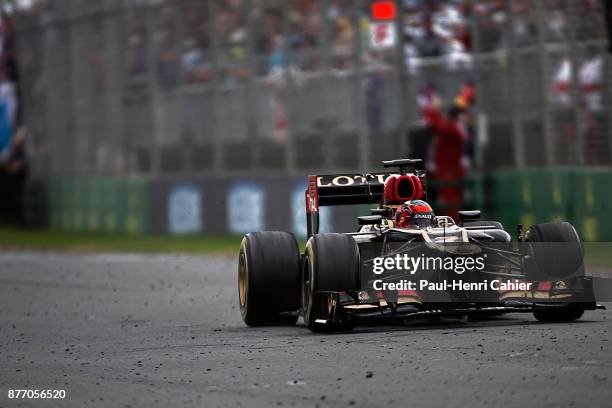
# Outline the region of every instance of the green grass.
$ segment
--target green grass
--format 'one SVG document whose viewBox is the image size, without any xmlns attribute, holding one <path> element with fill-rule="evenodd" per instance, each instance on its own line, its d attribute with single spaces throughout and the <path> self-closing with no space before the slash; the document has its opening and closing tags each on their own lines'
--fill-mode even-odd
<svg viewBox="0 0 612 408">
<path fill-rule="evenodd" d="M 48 230 L 18 229 L 0 228 L 0 248 L 21 249 L 55 250 L 85 252 L 125 252 L 148 253 L 175 253 L 198 254 L 236 254 L 240 245 L 241 237 L 224 235 L 200 235 L 173 237 L 167 236 L 146 236 L 140 235 L 132 236 L 116 234 L 88 233 L 77 233 Z"/>
</svg>

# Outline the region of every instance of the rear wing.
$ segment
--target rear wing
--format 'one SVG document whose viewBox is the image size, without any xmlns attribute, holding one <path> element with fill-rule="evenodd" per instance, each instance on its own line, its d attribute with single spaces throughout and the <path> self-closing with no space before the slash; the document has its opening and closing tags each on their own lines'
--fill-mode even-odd
<svg viewBox="0 0 612 408">
<path fill-rule="evenodd" d="M 424 193 L 426 198 L 426 175 L 423 169 L 421 160 L 404 159 L 383 162 L 384 167 L 399 167 L 400 171 L 362 174 L 347 174 L 313 175 L 308 176 L 307 188 L 305 192 L 307 225 L 308 237 L 318 233 L 319 225 L 319 206 L 374 204 L 380 204 L 383 198 L 385 181 L 391 176 L 396 176 L 408 174 L 413 174 L 420 178 L 424 189 Z"/>
</svg>

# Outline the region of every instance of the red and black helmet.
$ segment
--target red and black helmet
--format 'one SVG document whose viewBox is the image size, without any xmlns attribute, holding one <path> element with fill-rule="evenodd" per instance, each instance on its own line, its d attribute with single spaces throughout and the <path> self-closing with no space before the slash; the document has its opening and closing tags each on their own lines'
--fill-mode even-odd
<svg viewBox="0 0 612 408">
<path fill-rule="evenodd" d="M 424 201 L 420 200 L 410 200 L 402 204 L 397 210 L 395 216 L 395 226 L 398 228 L 425 228 L 431 226 L 434 215 L 434 213 L 430 205 Z"/>
</svg>

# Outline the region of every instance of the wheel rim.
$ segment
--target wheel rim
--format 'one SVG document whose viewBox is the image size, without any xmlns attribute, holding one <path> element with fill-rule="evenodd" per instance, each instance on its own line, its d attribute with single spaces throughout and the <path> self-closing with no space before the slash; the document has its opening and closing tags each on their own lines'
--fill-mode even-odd
<svg viewBox="0 0 612 408">
<path fill-rule="evenodd" d="M 302 297 L 303 312 L 306 318 L 308 317 L 310 310 L 310 306 L 312 293 L 312 265 L 309 256 L 306 256 L 305 259 L 303 271 Z"/>
<path fill-rule="evenodd" d="M 242 251 L 239 258 L 239 272 L 238 276 L 239 284 L 239 297 L 240 305 L 243 309 L 246 305 L 247 291 L 247 266 L 246 257 Z"/>
</svg>

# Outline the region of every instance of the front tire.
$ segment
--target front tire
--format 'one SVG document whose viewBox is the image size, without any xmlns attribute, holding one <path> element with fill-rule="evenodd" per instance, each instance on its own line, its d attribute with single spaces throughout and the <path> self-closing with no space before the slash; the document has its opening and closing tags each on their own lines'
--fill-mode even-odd
<svg viewBox="0 0 612 408">
<path fill-rule="evenodd" d="M 300 256 L 297 241 L 292 234 L 284 232 L 258 232 L 247 234 L 243 239 L 239 250 L 238 282 L 240 311 L 244 322 L 250 326 L 279 325 L 294 325 L 298 318 L 297 311 L 300 307 Z"/>
<path fill-rule="evenodd" d="M 529 249 L 532 257 L 526 265 L 526 273 L 529 281 L 551 281 L 584 276 L 583 251 L 581 243 L 577 233 L 573 226 L 566 222 L 536 224 L 527 230 L 526 241 L 531 244 Z"/>
<path fill-rule="evenodd" d="M 567 307 L 561 308 L 549 308 L 535 309 L 533 313 L 536 319 L 541 322 L 567 322 L 574 321 L 582 317 L 584 313 L 584 309 L 580 306 L 574 304 Z"/>
<path fill-rule="evenodd" d="M 329 234 L 317 234 L 310 238 L 306 246 L 302 277 L 302 304 L 305 325 L 313 332 L 335 332 L 352 330 L 353 326 L 351 322 L 333 322 L 329 321 L 325 323 L 317 322 L 318 318 L 328 320 L 328 314 L 327 305 L 318 304 L 314 296 L 315 292 L 327 291 L 336 292 L 354 290 L 359 289 L 359 253 L 357 245 L 352 237 L 342 234 L 331 233 Z"/>
</svg>

